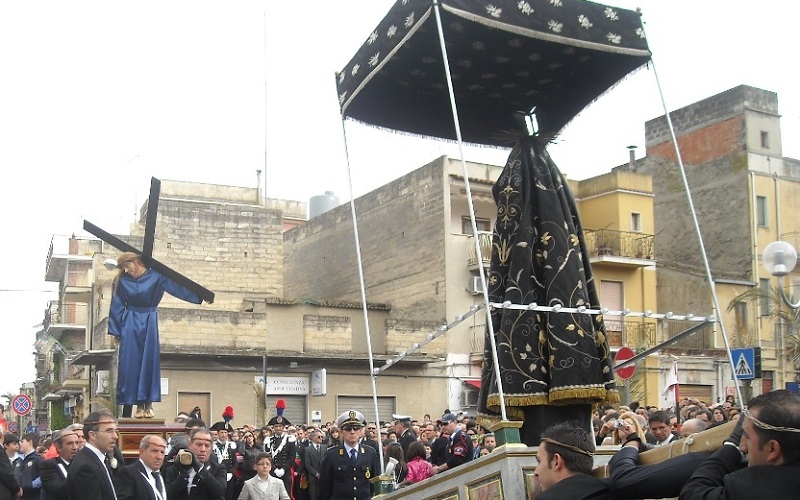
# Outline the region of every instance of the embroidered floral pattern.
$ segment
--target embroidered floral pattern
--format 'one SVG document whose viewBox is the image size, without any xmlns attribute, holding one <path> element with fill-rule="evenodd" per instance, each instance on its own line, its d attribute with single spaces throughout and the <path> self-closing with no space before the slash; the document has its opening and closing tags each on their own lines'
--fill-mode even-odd
<svg viewBox="0 0 800 500">
<path fill-rule="evenodd" d="M 599 299 L 590 270 L 581 257 L 586 248 L 579 220 L 571 215 L 578 212 L 576 203 L 557 168 L 536 138 L 526 138 L 514 147 L 493 191 L 498 212 L 493 234 L 491 263 L 487 281 L 491 301 L 566 307 L 599 307 Z M 491 314 L 506 405 L 512 415 L 517 415 L 515 408 L 547 403 L 582 404 L 598 402 L 616 392 L 611 369 L 611 356 L 606 340 L 604 324 L 593 316 L 563 313 L 553 314 L 517 309 L 494 309 Z M 497 409 L 498 397 L 490 339 L 486 338 L 479 413 L 490 415 Z"/>
</svg>

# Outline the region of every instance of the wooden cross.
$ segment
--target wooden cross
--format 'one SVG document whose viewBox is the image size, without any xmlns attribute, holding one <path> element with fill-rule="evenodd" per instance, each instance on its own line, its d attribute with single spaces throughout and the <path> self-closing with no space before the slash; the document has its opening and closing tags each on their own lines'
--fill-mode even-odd
<svg viewBox="0 0 800 500">
<path fill-rule="evenodd" d="M 210 304 L 214 302 L 215 293 L 211 291 L 185 276 L 175 271 L 152 257 L 160 189 L 160 180 L 153 177 L 151 181 L 151 186 L 146 217 L 143 246 L 141 251 L 131 245 L 84 219 L 84 229 L 105 242 L 124 252 L 132 252 L 140 255 L 144 264 L 166 277 L 197 294 L 201 299 Z"/>
</svg>

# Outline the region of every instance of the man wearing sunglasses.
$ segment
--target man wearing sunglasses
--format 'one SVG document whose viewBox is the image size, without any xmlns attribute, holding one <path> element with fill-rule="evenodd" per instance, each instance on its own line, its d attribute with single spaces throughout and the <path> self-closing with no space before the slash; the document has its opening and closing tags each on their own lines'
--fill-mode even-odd
<svg viewBox="0 0 800 500">
<path fill-rule="evenodd" d="M 341 430 L 342 444 L 327 449 L 319 471 L 319 482 L 320 498 L 335 500 L 369 500 L 373 494 L 373 485 L 369 479 L 381 474 L 380 462 L 376 451 L 369 446 L 359 443 L 364 420 L 364 416 L 359 411 L 351 410 L 340 415 L 336 422 L 337 427 Z"/>
</svg>

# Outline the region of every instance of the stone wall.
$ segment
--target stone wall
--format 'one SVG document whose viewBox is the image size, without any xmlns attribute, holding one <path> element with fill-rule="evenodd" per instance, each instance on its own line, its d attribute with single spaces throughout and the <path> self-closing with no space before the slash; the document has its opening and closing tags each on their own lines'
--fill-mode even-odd
<svg viewBox="0 0 800 500">
<path fill-rule="evenodd" d="M 745 86 L 740 86 L 671 113 L 694 207 L 713 274 L 718 277 L 749 280 L 752 268 L 750 193 L 749 189 L 746 126 L 746 111 L 753 110 L 770 114 L 777 114 L 777 94 Z M 693 274 L 703 273 L 704 266 L 685 190 L 664 116 L 646 123 L 647 157 L 638 163 L 639 171 L 651 175 L 653 179 L 655 226 L 655 242 L 660 268 L 668 267 Z M 659 294 L 659 307 L 663 306 L 665 297 L 661 288 Z"/>
<path fill-rule="evenodd" d="M 215 292 L 218 306 L 238 309 L 245 294 L 255 294 L 280 297 L 283 292 L 282 221 L 281 212 L 256 205 L 163 198 L 159 202 L 154 253 L 155 258 L 207 288 Z M 132 227 L 132 236 L 142 236 L 144 231 L 143 221 Z"/>
<path fill-rule="evenodd" d="M 444 319 L 444 275 L 445 265 L 444 236 L 446 232 L 444 207 L 445 179 L 441 158 L 356 200 L 356 209 L 361 246 L 367 301 L 385 303 L 391 306 L 393 316 L 440 321 Z M 285 270 L 285 298 L 310 297 L 325 300 L 346 300 L 361 301 L 350 205 L 342 205 L 284 234 Z"/>
</svg>

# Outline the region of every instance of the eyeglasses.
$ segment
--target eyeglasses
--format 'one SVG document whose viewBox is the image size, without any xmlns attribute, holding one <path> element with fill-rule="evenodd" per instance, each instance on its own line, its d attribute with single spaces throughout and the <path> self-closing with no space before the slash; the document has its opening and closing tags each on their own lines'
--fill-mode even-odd
<svg viewBox="0 0 800 500">
<path fill-rule="evenodd" d="M 376 427 L 369 427 L 366 429 L 371 430 L 376 430 Z"/>
<path fill-rule="evenodd" d="M 357 431 L 361 429 L 361 426 L 357 425 L 347 425 L 340 428 L 344 431 L 349 432 Z"/>
</svg>

